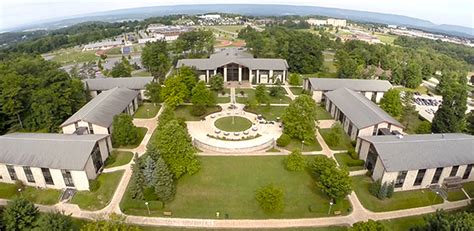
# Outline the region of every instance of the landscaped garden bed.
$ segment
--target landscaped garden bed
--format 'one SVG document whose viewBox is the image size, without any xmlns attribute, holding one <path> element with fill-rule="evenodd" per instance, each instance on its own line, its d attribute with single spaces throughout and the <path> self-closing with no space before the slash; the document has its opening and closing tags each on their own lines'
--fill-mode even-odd
<svg viewBox="0 0 474 231">
<path fill-rule="evenodd" d="M 350 171 L 354 171 L 363 170 L 364 168 L 364 160 L 354 159 L 347 153 L 336 153 L 335 155 L 334 153 L 335 159 L 336 159 L 340 166 L 345 167 Z"/>
</svg>

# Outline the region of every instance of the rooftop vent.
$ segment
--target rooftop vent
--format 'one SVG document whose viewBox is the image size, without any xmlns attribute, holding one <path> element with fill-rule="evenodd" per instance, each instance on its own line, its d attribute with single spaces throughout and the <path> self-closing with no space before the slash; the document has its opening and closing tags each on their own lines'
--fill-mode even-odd
<svg viewBox="0 0 474 231">
<path fill-rule="evenodd" d="M 403 139 L 403 135 L 401 134 L 397 134 L 399 135 L 396 135 L 398 139 Z"/>
</svg>

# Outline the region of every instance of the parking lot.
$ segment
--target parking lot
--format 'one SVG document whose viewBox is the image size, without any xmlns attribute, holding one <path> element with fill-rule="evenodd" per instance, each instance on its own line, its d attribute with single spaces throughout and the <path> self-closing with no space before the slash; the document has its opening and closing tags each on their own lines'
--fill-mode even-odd
<svg viewBox="0 0 474 231">
<path fill-rule="evenodd" d="M 414 103 L 416 107 L 416 109 L 422 117 L 426 119 L 431 122 L 433 118 L 435 113 L 442 102 L 442 97 L 440 96 L 435 95 L 415 94 L 414 97 Z"/>
</svg>

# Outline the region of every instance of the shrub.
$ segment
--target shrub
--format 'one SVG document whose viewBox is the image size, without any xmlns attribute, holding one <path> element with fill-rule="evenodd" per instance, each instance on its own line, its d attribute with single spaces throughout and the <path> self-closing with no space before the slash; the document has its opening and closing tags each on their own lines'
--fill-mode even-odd
<svg viewBox="0 0 474 231">
<path fill-rule="evenodd" d="M 276 140 L 277 146 L 282 147 L 286 147 L 291 141 L 291 137 L 286 134 L 283 133 L 277 140 L 277 142 Z"/>
<path fill-rule="evenodd" d="M 285 159 L 286 167 L 287 170 L 294 171 L 302 171 L 304 170 L 306 166 L 306 162 L 300 150 L 298 149 L 296 149 Z"/>
<path fill-rule="evenodd" d="M 205 114 L 206 112 L 206 107 L 204 106 L 197 106 L 195 105 L 190 108 L 190 114 L 194 116 L 201 116 Z"/>
<path fill-rule="evenodd" d="M 294 73 L 290 74 L 288 81 L 288 82 L 290 85 L 294 85 L 295 86 L 300 85 L 300 76 L 297 74 Z"/>
<path fill-rule="evenodd" d="M 242 89 L 240 92 L 241 96 L 244 96 L 245 94 L 245 93 Z"/>
<path fill-rule="evenodd" d="M 386 195 L 387 198 L 391 198 L 393 196 L 394 190 L 394 182 L 392 181 L 389 185 L 388 183 Z"/>
<path fill-rule="evenodd" d="M 336 163 L 333 159 L 326 157 L 328 156 L 320 155 L 316 155 L 313 160 L 311 164 L 311 168 L 316 176 L 319 176 L 325 170 L 331 168 L 336 168 Z"/>
<path fill-rule="evenodd" d="M 385 226 L 379 221 L 375 221 L 370 219 L 368 221 L 364 222 L 365 221 L 360 221 L 356 223 L 354 223 L 352 228 L 349 230 L 356 231 L 382 231 L 386 230 Z"/>
<path fill-rule="evenodd" d="M 386 182 L 384 182 L 380 188 L 379 193 L 378 191 L 377 197 L 380 199 L 385 199 L 387 196 L 387 187 L 388 187 Z"/>
<path fill-rule="evenodd" d="M 341 142 L 342 138 L 341 134 L 338 129 L 334 125 L 329 132 L 327 134 L 325 138 L 326 143 L 330 146 L 337 146 Z"/>
<path fill-rule="evenodd" d="M 372 195 L 377 197 L 378 193 L 379 192 L 382 185 L 380 180 L 378 180 L 374 182 L 370 185 L 369 190 L 369 191 Z"/>
<path fill-rule="evenodd" d="M 358 160 L 359 156 L 358 158 L 358 153 L 356 152 L 354 148 L 352 148 L 352 147 L 348 149 L 348 153 L 351 157 L 352 159 L 357 160 Z"/>
<path fill-rule="evenodd" d="M 145 188 L 143 192 L 144 198 L 147 201 L 154 201 L 158 200 L 158 198 L 155 192 L 154 187 L 149 187 Z"/>
<path fill-rule="evenodd" d="M 96 180 L 91 180 L 89 183 L 89 185 L 90 191 L 94 192 L 98 190 L 99 189 L 101 184 L 100 181 Z"/>
<path fill-rule="evenodd" d="M 265 212 L 270 213 L 282 211 L 284 207 L 284 194 L 283 190 L 276 187 L 270 184 L 270 185 L 265 186 L 260 189 L 256 192 L 256 199 L 258 202 L 260 206 Z"/>
</svg>

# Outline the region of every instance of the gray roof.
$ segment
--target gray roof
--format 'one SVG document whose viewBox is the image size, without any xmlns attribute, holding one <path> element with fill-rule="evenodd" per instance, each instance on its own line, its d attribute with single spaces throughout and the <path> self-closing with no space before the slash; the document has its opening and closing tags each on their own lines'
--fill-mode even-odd
<svg viewBox="0 0 474 231">
<path fill-rule="evenodd" d="M 390 82 L 385 80 L 378 80 L 356 79 L 348 79 L 326 78 L 308 78 L 309 81 L 313 90 L 320 91 L 331 91 L 339 88 L 343 88 L 343 87 L 357 91 L 370 91 L 385 92 L 389 90 L 392 86 Z"/>
<path fill-rule="evenodd" d="M 135 90 L 141 90 L 145 89 L 145 85 L 153 81 L 153 77 L 123 77 L 121 78 L 105 78 L 87 79 L 83 80 L 84 84 L 86 85 L 89 90 L 100 90 L 102 91 L 111 89 L 117 87 L 121 87 L 130 89 Z"/>
<path fill-rule="evenodd" d="M 348 117 L 350 121 L 352 121 L 356 127 L 360 129 L 384 122 L 390 123 L 403 128 L 403 125 L 380 108 L 374 103 L 368 99 L 360 93 L 354 91 L 346 88 L 341 88 L 336 90 L 325 93 L 326 97 L 337 106 L 338 109 L 344 113 L 344 115 Z"/>
<path fill-rule="evenodd" d="M 117 87 L 110 90 L 105 91 L 95 97 L 64 122 L 61 125 L 61 127 L 80 121 L 90 122 L 90 123 L 105 127 L 108 127 L 112 124 L 114 116 L 123 112 L 126 107 L 137 97 L 139 91 L 132 90 L 125 88 L 119 88 Z"/>
<path fill-rule="evenodd" d="M 222 66 L 226 64 L 232 63 L 236 63 L 242 65 L 251 69 L 268 70 L 288 70 L 288 65 L 285 59 L 280 59 L 259 58 L 255 58 L 250 54 L 245 52 L 237 49 L 227 49 L 212 55 L 207 59 L 182 59 L 177 61 L 176 67 L 178 68 L 183 66 L 187 66 L 194 67 L 198 70 L 212 70 Z"/>
<path fill-rule="evenodd" d="M 474 164 L 474 136 L 458 133 L 452 133 L 450 134 L 434 134 L 412 135 L 406 135 L 401 138 L 393 135 L 383 136 L 365 136 L 360 138 L 373 144 L 387 172 L 391 172 L 407 170 L 428 169 L 432 168 L 454 166 L 459 165 Z"/>
<path fill-rule="evenodd" d="M 96 143 L 96 142 L 109 136 L 104 134 L 84 135 L 63 134 L 43 133 L 12 133 L 0 137 L 0 163 L 25 166 L 40 167 L 58 169 L 79 170 L 83 170 L 86 163 Z"/>
</svg>

